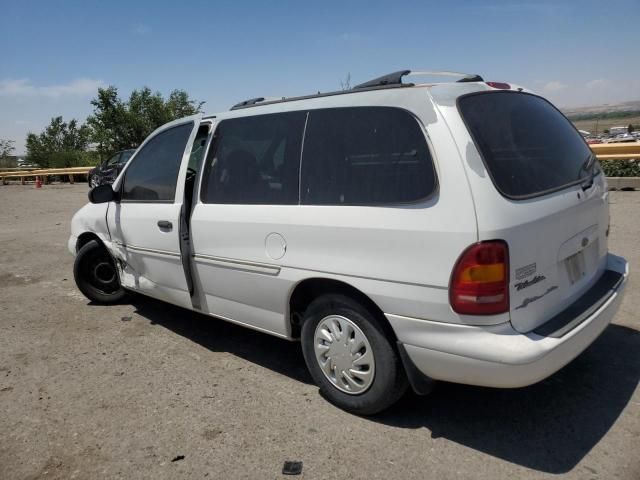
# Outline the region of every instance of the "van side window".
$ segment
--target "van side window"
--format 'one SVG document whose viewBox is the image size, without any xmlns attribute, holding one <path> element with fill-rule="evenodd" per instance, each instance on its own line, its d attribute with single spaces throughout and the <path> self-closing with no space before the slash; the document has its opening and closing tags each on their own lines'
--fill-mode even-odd
<svg viewBox="0 0 640 480">
<path fill-rule="evenodd" d="M 174 201 L 178 173 L 187 142 L 193 128 L 193 122 L 174 127 L 155 136 L 140 150 L 127 169 L 125 175 L 122 193 L 122 201 L 152 202 L 156 201 L 169 202 Z"/>
<path fill-rule="evenodd" d="M 221 121 L 216 130 L 214 144 L 208 157 L 202 184 L 201 199 L 204 203 L 239 204 L 297 204 L 299 195 L 299 171 L 301 144 L 306 116 L 306 112 L 288 112 L 231 119 Z"/>
<path fill-rule="evenodd" d="M 416 120 L 407 112 L 401 109 L 388 107 L 351 107 L 310 111 L 305 138 L 302 166 L 302 203 L 322 205 L 374 205 L 413 202 L 429 196 L 437 187 L 434 168 L 425 137 Z"/>
</svg>

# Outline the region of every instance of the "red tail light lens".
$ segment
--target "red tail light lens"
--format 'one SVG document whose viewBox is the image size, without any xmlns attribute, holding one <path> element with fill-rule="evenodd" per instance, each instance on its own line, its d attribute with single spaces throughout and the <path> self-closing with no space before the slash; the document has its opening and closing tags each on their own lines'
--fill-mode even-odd
<svg viewBox="0 0 640 480">
<path fill-rule="evenodd" d="M 498 89 L 511 89 L 511 87 L 508 83 L 500 82 L 486 82 L 487 85 L 493 88 Z"/>
<path fill-rule="evenodd" d="M 487 315 L 503 313 L 509 311 L 509 257 L 507 244 L 503 241 L 486 241 L 472 245 L 463 252 L 456 264 L 452 274 L 449 291 L 450 303 L 454 311 L 461 314 L 478 315 Z"/>
</svg>

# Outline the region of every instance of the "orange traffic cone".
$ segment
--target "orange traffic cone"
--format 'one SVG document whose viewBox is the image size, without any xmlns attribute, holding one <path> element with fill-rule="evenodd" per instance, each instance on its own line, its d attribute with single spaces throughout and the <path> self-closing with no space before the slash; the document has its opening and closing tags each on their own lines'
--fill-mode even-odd
<svg viewBox="0 0 640 480">
<path fill-rule="evenodd" d="M 42 187 L 42 183 L 40 179 L 37 175 L 35 183 L 35 188 L 40 188 Z"/>
</svg>

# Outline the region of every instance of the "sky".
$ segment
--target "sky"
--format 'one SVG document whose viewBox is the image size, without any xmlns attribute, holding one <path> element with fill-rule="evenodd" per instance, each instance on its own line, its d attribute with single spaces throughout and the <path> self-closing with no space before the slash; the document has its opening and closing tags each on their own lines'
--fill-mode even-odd
<svg viewBox="0 0 640 480">
<path fill-rule="evenodd" d="M 84 121 L 92 111 L 91 101 L 99 88 L 114 84 L 124 98 L 134 89 L 146 86 L 165 95 L 175 88 L 184 89 L 195 99 L 205 101 L 205 111 L 212 114 L 251 97 L 290 96 L 338 89 L 349 73 L 353 85 L 399 69 L 457 71 L 481 74 L 486 80 L 512 82 L 531 88 L 561 107 L 597 105 L 640 99 L 640 1 L 618 0 L 612 4 L 601 1 L 410 1 L 262 1 L 170 1 L 156 0 L 62 1 L 0 0 L 0 138 L 15 140 L 16 154 L 23 154 L 26 133 L 39 133 L 55 115 Z"/>
</svg>

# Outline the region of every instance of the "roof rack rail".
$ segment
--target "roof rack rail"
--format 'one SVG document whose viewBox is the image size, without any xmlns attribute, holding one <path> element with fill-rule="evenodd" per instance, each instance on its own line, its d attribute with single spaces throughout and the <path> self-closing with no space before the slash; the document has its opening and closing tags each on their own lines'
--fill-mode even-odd
<svg viewBox="0 0 640 480">
<path fill-rule="evenodd" d="M 395 85 L 402 84 L 402 77 L 410 74 L 412 72 L 409 70 L 402 70 L 387 74 L 382 76 L 366 82 L 357 85 L 353 87 L 354 90 L 357 89 L 369 88 L 388 85 Z"/>
<path fill-rule="evenodd" d="M 475 74 L 471 74 L 458 80 L 456 81 L 459 82 L 482 82 L 485 80 L 479 75 Z"/>
<path fill-rule="evenodd" d="M 257 104 L 257 103 L 265 101 L 265 97 L 255 97 L 257 98 L 252 98 L 238 103 L 233 106 L 230 110 L 234 110 L 240 108 Z"/>
<path fill-rule="evenodd" d="M 402 78 L 405 76 L 422 75 L 463 77 L 456 82 L 475 82 L 484 81 L 480 75 L 457 72 L 445 71 L 422 71 L 400 70 L 374 79 L 355 86 L 352 89 L 357 89 L 370 88 L 391 85 L 402 85 Z M 404 84 L 410 86 L 414 84 Z"/>
<path fill-rule="evenodd" d="M 294 97 L 280 97 L 270 98 L 260 97 L 249 99 L 234 105 L 230 110 L 234 110 L 272 104 L 339 95 L 356 93 L 360 91 L 367 91 L 391 88 L 396 88 L 409 87 L 415 85 L 412 83 L 402 83 L 403 76 L 416 75 L 445 76 L 450 77 L 462 77 L 456 82 L 480 82 L 484 81 L 482 77 L 478 75 L 464 73 L 445 71 L 421 71 L 401 70 L 377 78 L 355 86 L 349 90 L 341 90 Z"/>
</svg>

